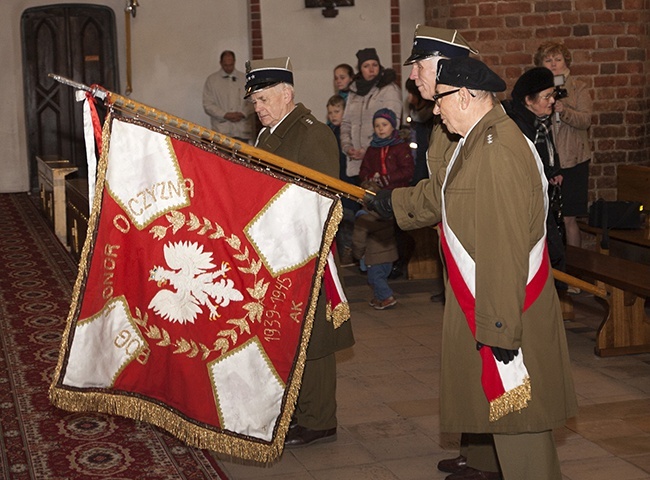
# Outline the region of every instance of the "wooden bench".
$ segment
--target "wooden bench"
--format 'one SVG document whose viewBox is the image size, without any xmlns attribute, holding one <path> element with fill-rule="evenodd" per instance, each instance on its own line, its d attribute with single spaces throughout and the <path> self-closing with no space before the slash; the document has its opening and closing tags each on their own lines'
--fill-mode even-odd
<svg viewBox="0 0 650 480">
<path fill-rule="evenodd" d="M 65 177 L 70 174 L 79 170 L 67 160 L 52 156 L 37 156 L 39 186 L 41 202 L 41 206 L 49 222 L 53 227 L 55 233 L 63 245 L 67 245 L 66 234 L 67 229 L 66 218 L 65 191 Z"/>
<path fill-rule="evenodd" d="M 650 266 L 576 247 L 567 246 L 566 256 L 568 273 L 577 277 L 602 282 L 606 295 L 603 295 L 608 305 L 608 311 L 597 332 L 595 352 L 598 356 L 610 356 L 650 352 L 650 320 L 645 313 L 645 301 L 650 295 Z"/>
</svg>

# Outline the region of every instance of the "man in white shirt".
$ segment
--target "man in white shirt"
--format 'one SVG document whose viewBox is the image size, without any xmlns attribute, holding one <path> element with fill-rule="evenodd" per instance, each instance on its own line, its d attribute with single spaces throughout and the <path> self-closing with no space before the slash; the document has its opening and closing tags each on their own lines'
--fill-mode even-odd
<svg viewBox="0 0 650 480">
<path fill-rule="evenodd" d="M 244 99 L 245 73 L 235 70 L 235 53 L 226 49 L 220 56 L 220 70 L 210 75 L 205 82 L 203 92 L 203 106 L 204 110 L 211 120 L 211 128 L 216 131 L 227 136 L 249 143 L 253 137 L 253 131 L 254 113 L 251 105 Z"/>
</svg>

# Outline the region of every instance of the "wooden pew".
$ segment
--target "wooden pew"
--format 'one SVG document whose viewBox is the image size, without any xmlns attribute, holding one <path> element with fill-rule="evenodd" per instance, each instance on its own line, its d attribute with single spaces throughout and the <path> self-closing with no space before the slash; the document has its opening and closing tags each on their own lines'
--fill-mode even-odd
<svg viewBox="0 0 650 480">
<path fill-rule="evenodd" d="M 650 352 L 650 321 L 645 312 L 645 301 L 650 295 L 650 266 L 567 245 L 567 272 L 575 276 L 602 282 L 607 293 L 606 301 L 609 308 L 597 332 L 595 353 L 600 356 L 610 356 Z"/>
<path fill-rule="evenodd" d="M 56 156 L 36 156 L 38 168 L 39 187 L 41 200 L 41 206 L 50 224 L 53 228 L 56 235 L 63 245 L 68 245 L 66 236 L 67 226 L 65 196 L 65 177 L 70 174 L 79 170 L 67 160 L 62 159 Z"/>
<path fill-rule="evenodd" d="M 437 229 L 433 227 L 425 227 L 415 230 L 406 232 L 413 238 L 414 244 L 414 248 L 411 257 L 407 266 L 407 279 L 436 279 L 442 277 L 442 267 L 438 252 L 438 238 Z"/>
</svg>

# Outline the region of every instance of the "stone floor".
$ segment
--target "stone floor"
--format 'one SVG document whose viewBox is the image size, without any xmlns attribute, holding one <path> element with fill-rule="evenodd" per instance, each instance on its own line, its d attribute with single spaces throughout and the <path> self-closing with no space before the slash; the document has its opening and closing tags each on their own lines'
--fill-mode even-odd
<svg viewBox="0 0 650 480">
<path fill-rule="evenodd" d="M 346 289 L 352 311 L 356 345 L 338 355 L 338 440 L 334 442 L 285 451 L 278 462 L 268 467 L 242 465 L 231 461 L 223 461 L 223 467 L 232 480 L 249 479 L 316 480 L 402 480 L 443 479 L 447 475 L 436 470 L 438 460 L 458 455 L 458 436 L 440 433 L 438 410 L 439 382 L 439 351 L 441 340 L 442 304 L 429 301 L 434 281 L 400 279 L 391 282 L 399 302 L 394 309 L 377 311 L 368 306 L 370 291 L 362 274 L 353 266 L 345 269 Z M 580 407 L 579 415 L 555 432 L 564 480 L 633 480 L 650 479 L 650 354 L 603 358 L 594 355 L 594 339 L 605 309 L 592 296 L 582 293 L 574 297 L 576 319 L 565 323 L 572 360 L 574 378 Z"/>
</svg>

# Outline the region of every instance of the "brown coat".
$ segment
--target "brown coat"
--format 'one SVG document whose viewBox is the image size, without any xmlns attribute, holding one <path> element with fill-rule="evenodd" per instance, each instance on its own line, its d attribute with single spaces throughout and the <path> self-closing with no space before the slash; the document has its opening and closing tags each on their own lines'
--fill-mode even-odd
<svg viewBox="0 0 650 480">
<path fill-rule="evenodd" d="M 528 144 L 518 128 L 497 104 L 471 131 L 450 174 L 445 194 L 448 223 L 476 264 L 476 339 L 471 334 L 465 317 L 448 283 L 444 316 L 441 365 L 441 429 L 448 432 L 509 433 L 539 432 L 563 425 L 566 419 L 576 414 L 577 409 L 564 328 L 559 302 L 550 270 L 541 296 L 522 314 L 526 280 L 528 273 L 528 252 L 544 233 L 545 217 L 544 200 L 545 194 L 539 170 Z M 489 406 L 481 387 L 481 361 L 476 349 L 476 340 L 485 344 L 512 349 L 521 347 L 531 380 L 532 398 L 527 408 L 518 413 L 511 413 L 495 422 L 489 422 Z M 397 215 L 431 208 L 432 218 L 439 215 L 440 205 L 430 199 L 439 199 L 442 175 L 433 177 L 430 186 L 438 191 L 410 198 L 407 206 L 395 204 L 401 200 L 393 197 L 393 205 Z M 401 226 L 404 218 L 397 216 Z"/>
<path fill-rule="evenodd" d="M 566 107 L 560 116 L 561 120 L 559 124 L 553 121 L 553 127 L 554 137 L 560 160 L 561 167 L 565 169 L 573 167 L 592 158 L 588 130 L 591 124 L 592 108 L 592 100 L 586 84 L 571 77 L 567 77 L 565 87 L 568 93 L 567 97 L 561 100 Z M 553 117 L 554 121 L 556 117 L 554 113 Z"/>
<path fill-rule="evenodd" d="M 360 259 L 364 256 L 366 265 L 372 265 L 395 262 L 399 258 L 395 233 L 394 221 L 383 220 L 379 215 L 374 212 L 359 215 L 355 221 L 352 240 L 352 251 L 355 258 Z"/>
<path fill-rule="evenodd" d="M 257 147 L 336 178 L 338 174 L 339 149 L 336 139 L 330 128 L 316 119 L 306 107 L 299 102 L 293 110 L 277 127 L 270 136 L 265 130 L 261 133 Z M 321 289 L 311 337 L 307 352 L 307 359 L 311 360 L 324 357 L 354 344 L 351 324 L 349 320 L 343 323 L 339 328 L 335 329 L 331 321 L 326 320 L 326 302 L 324 291 Z"/>
</svg>

